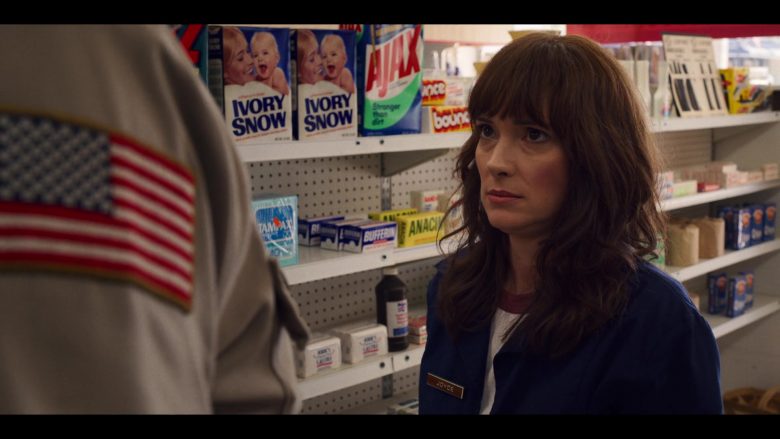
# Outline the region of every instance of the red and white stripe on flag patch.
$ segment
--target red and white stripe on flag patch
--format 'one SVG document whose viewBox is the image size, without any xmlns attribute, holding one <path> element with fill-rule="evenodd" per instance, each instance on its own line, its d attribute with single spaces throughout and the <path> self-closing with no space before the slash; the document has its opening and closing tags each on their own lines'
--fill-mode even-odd
<svg viewBox="0 0 780 439">
<path fill-rule="evenodd" d="M 176 303 L 186 310 L 190 309 L 192 301 L 194 256 L 194 210 L 195 188 L 193 174 L 186 167 L 127 137 L 51 117 L 0 112 L 0 269 L 73 272 L 130 282 Z"/>
</svg>

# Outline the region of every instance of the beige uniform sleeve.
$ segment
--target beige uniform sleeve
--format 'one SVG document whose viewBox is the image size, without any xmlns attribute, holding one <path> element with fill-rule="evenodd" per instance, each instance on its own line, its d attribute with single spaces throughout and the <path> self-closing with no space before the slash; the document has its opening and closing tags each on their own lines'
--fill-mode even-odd
<svg viewBox="0 0 780 439">
<path fill-rule="evenodd" d="M 219 309 L 219 323 L 218 352 L 214 392 L 215 410 L 219 412 L 249 412 L 292 413 L 300 409 L 300 402 L 295 393 L 296 378 L 289 334 L 302 346 L 308 336 L 306 327 L 291 296 L 285 279 L 276 261 L 268 257 L 250 212 L 248 186 L 244 176 L 244 170 L 233 151 L 232 144 L 228 143 L 234 167 L 230 174 L 233 187 L 223 188 L 224 198 L 230 198 L 233 205 L 221 211 L 227 218 L 224 225 L 223 258 L 218 288 L 223 292 Z"/>
<path fill-rule="evenodd" d="M 167 26 L 8 26 L 0 26 L 0 55 L 15 62 L 0 63 L 0 110 L 62 118 L 75 126 L 86 125 L 107 132 L 123 134 L 190 170 L 195 179 L 195 219 L 192 309 L 188 312 L 130 282 L 41 270 L 34 272 L 5 270 L 0 273 L 0 381 L 0 411 L 7 413 L 207 413 L 211 412 L 292 413 L 298 408 L 291 341 L 305 341 L 308 332 L 278 268 L 268 257 L 253 220 L 250 208 L 251 193 L 246 172 L 215 101 L 194 71 L 182 47 Z"/>
<path fill-rule="evenodd" d="M 240 160 L 223 118 L 204 86 L 180 92 L 178 98 L 185 117 L 191 116 L 190 133 L 196 148 L 209 207 L 208 218 L 212 223 L 214 254 L 216 258 L 218 302 L 218 336 L 216 342 L 218 349 L 212 389 L 214 411 L 225 413 L 294 413 L 300 409 L 300 400 L 296 393 L 296 380 L 291 337 L 302 347 L 308 336 L 308 332 L 277 263 L 268 256 L 252 217 L 250 205 L 250 187 L 243 164 Z"/>
</svg>

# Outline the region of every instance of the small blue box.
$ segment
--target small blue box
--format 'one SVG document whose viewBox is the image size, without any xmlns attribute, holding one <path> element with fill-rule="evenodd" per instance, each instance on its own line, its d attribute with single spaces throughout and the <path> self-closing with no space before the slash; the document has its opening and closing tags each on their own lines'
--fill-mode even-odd
<svg viewBox="0 0 780 439">
<path fill-rule="evenodd" d="M 734 208 L 733 211 L 732 225 L 733 230 L 732 241 L 727 242 L 727 247 L 733 250 L 740 250 L 748 247 L 751 243 L 751 231 L 752 219 L 751 208 Z"/>
<path fill-rule="evenodd" d="M 762 204 L 754 204 L 749 206 L 751 215 L 751 235 L 750 244 L 751 246 L 759 244 L 763 241 L 763 236 L 765 216 L 765 211 L 764 213 L 765 206 Z"/>
<path fill-rule="evenodd" d="M 306 246 L 320 246 L 321 241 L 320 230 L 321 224 L 327 221 L 332 221 L 343 220 L 345 216 L 323 216 L 325 217 L 305 218 L 299 218 L 298 223 L 298 227 L 299 245 Z"/>
<path fill-rule="evenodd" d="M 745 276 L 741 275 L 737 275 L 729 278 L 728 297 L 726 312 L 727 317 L 736 317 L 743 314 L 745 310 L 746 288 L 747 288 Z"/>
<path fill-rule="evenodd" d="M 707 275 L 708 295 L 708 312 L 711 314 L 722 314 L 726 306 L 727 300 L 728 278 L 726 273 L 712 273 Z"/>
<path fill-rule="evenodd" d="M 764 226 L 763 241 L 771 241 L 775 239 L 775 233 L 776 211 L 776 203 L 765 203 L 765 209 Z"/>
</svg>

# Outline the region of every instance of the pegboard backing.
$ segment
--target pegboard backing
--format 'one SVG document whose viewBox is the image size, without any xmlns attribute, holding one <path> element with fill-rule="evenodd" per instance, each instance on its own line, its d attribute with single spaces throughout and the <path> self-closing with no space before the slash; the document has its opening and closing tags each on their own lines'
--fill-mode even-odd
<svg viewBox="0 0 780 439">
<path fill-rule="evenodd" d="M 373 270 L 365 272 L 331 278 L 316 282 L 310 282 L 292 286 L 291 290 L 293 298 L 298 304 L 301 314 L 308 324 L 311 330 L 316 331 L 329 328 L 346 322 L 368 318 L 372 320 L 376 318 L 376 310 L 374 288 L 381 278 L 381 270 Z"/>
<path fill-rule="evenodd" d="M 442 189 L 451 193 L 458 187 L 458 181 L 452 176 L 455 168 L 455 161 L 460 150 L 456 148 L 451 150 L 446 154 L 423 164 L 413 167 L 406 171 L 393 175 L 391 179 L 392 187 L 392 209 L 409 207 L 411 203 L 410 191 L 421 190 Z"/>
<path fill-rule="evenodd" d="M 245 164 L 250 180 L 253 197 L 270 193 L 286 195 L 299 195 L 299 215 L 305 217 L 331 215 L 356 215 L 378 210 L 381 206 L 380 189 L 380 156 L 376 154 L 259 162 Z"/>
<path fill-rule="evenodd" d="M 331 414 L 338 413 L 377 401 L 382 399 L 382 379 L 380 378 L 357 385 L 309 399 L 303 401 L 301 414 Z"/>
<path fill-rule="evenodd" d="M 712 134 L 711 130 L 697 130 L 693 131 L 688 131 L 659 133 L 655 134 L 657 144 L 660 150 L 660 155 L 664 163 L 663 169 L 671 169 L 708 162 L 712 160 Z"/>
<path fill-rule="evenodd" d="M 419 307 L 424 307 L 426 304 L 426 296 L 428 284 L 433 277 L 436 271 L 435 265 L 443 258 L 441 257 L 433 258 L 414 262 L 398 266 L 400 278 L 407 284 L 409 290 L 407 297 L 410 308 Z"/>
<path fill-rule="evenodd" d="M 417 366 L 398 372 L 393 375 L 393 394 L 396 395 L 407 392 L 414 391 L 414 397 L 417 397 L 419 384 L 419 366 Z"/>
<path fill-rule="evenodd" d="M 461 148 L 456 148 L 451 150 L 445 155 L 392 176 L 392 209 L 408 207 L 411 201 L 409 192 L 417 190 L 442 189 L 451 192 L 457 188 L 458 182 L 453 173 L 457 156 Z M 670 169 L 712 161 L 712 130 L 689 131 L 660 133 L 655 134 L 657 144 L 660 150 L 665 169 Z"/>
<path fill-rule="evenodd" d="M 375 287 L 381 279 L 381 269 L 364 272 L 291 286 L 292 295 L 311 330 L 318 331 L 351 321 L 365 319 L 376 319 Z M 407 298 L 410 307 L 425 306 L 427 286 L 435 272 L 435 264 L 442 258 L 432 258 L 399 266 L 399 275 L 409 288 Z"/>
</svg>

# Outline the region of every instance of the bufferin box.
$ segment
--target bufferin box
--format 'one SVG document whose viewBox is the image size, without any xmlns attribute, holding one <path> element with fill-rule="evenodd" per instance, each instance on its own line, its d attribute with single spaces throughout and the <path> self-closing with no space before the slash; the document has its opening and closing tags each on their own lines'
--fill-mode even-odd
<svg viewBox="0 0 780 439">
<path fill-rule="evenodd" d="M 373 221 L 368 223 L 345 225 L 340 231 L 340 246 L 341 250 L 357 253 L 397 247 L 397 231 L 398 227 L 395 222 L 389 222 Z"/>
</svg>

